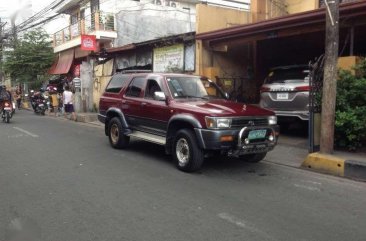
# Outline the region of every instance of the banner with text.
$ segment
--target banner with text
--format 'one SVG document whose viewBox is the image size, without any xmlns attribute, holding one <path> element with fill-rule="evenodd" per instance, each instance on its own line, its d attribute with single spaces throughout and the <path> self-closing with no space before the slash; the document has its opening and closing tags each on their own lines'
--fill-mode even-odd
<svg viewBox="0 0 366 241">
<path fill-rule="evenodd" d="M 178 44 L 159 48 L 155 48 L 153 52 L 153 71 L 156 72 L 182 72 L 184 67 L 184 45 L 182 44 Z"/>
</svg>

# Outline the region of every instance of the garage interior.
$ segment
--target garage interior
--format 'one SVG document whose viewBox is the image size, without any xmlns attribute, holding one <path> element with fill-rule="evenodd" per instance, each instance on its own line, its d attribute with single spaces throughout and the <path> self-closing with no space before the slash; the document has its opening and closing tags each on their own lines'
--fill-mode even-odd
<svg viewBox="0 0 366 241">
<path fill-rule="evenodd" d="M 236 35 L 232 37 L 228 36 L 224 39 L 215 39 L 207 41 L 207 45 L 211 58 L 211 67 L 219 69 L 218 74 L 216 79 L 221 86 L 237 100 L 255 104 L 259 103 L 259 90 L 270 69 L 274 67 L 301 64 L 307 64 L 317 58 L 324 53 L 325 39 L 325 28 L 324 23 L 319 23 L 302 26 L 304 27 L 295 27 L 278 30 L 268 30 L 258 34 L 253 34 L 241 37 Z M 347 18 L 341 19 L 340 27 L 339 48 L 339 56 L 366 56 L 366 45 L 364 44 L 366 40 L 366 17 L 362 16 L 355 18 Z"/>
</svg>

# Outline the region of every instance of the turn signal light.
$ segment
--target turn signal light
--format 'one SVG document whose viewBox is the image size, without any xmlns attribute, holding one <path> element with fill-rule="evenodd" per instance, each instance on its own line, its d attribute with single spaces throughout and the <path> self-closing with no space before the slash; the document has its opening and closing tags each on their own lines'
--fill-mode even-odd
<svg viewBox="0 0 366 241">
<path fill-rule="evenodd" d="M 295 88 L 294 90 L 297 91 L 310 91 L 310 86 L 308 85 L 304 86 L 300 86 Z"/>
<path fill-rule="evenodd" d="M 220 139 L 221 142 L 226 142 L 233 141 L 233 136 L 221 136 Z"/>
</svg>

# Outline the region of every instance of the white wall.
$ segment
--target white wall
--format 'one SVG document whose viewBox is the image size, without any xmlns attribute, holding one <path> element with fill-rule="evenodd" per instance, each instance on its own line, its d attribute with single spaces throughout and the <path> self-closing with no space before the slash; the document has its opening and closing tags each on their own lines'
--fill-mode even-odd
<svg viewBox="0 0 366 241">
<path fill-rule="evenodd" d="M 132 43 L 136 43 L 159 38 L 188 32 L 195 31 L 195 18 L 191 17 L 192 13 L 188 10 L 181 8 L 182 7 L 177 8 L 166 6 L 161 6 L 149 3 L 130 1 L 118 1 L 118 4 L 114 7 L 120 11 L 116 14 L 116 24 L 118 36 L 115 42 L 114 46 L 121 46 Z"/>
</svg>

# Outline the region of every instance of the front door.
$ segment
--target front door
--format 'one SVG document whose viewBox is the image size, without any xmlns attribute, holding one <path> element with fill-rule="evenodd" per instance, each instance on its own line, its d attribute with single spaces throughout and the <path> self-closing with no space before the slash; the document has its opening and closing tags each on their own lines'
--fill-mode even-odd
<svg viewBox="0 0 366 241">
<path fill-rule="evenodd" d="M 164 92 L 162 87 L 161 80 L 157 79 L 148 79 L 144 93 L 144 97 L 141 106 L 141 110 L 143 114 L 143 118 L 141 118 L 141 128 L 143 131 L 148 132 L 152 134 L 156 134 L 161 136 L 165 136 L 167 128 L 168 122 L 171 116 L 169 108 L 165 101 L 161 101 L 154 99 L 154 93 L 158 91 L 159 92 Z"/>
</svg>

